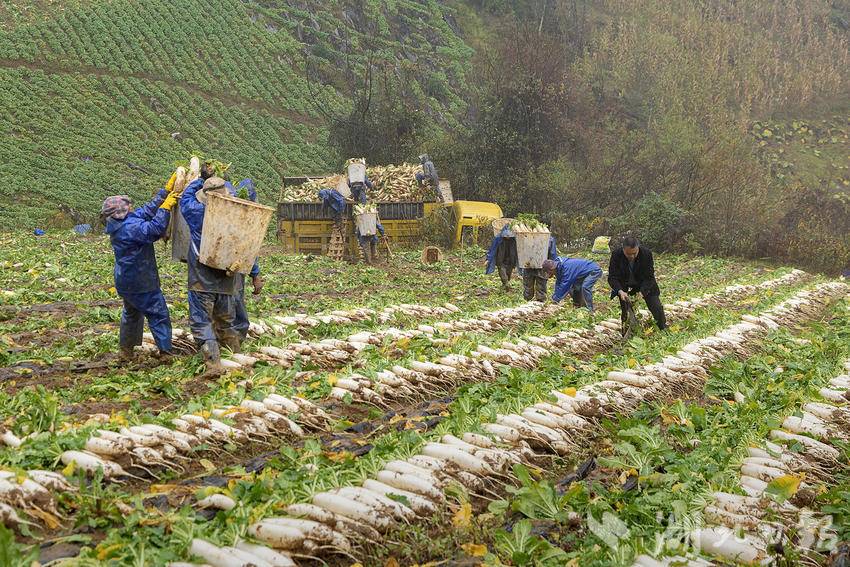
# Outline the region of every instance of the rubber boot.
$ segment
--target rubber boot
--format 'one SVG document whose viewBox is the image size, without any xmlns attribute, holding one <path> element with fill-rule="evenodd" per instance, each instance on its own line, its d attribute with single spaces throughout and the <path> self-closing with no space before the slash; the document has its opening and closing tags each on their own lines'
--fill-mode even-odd
<svg viewBox="0 0 850 567">
<path fill-rule="evenodd" d="M 372 265 L 372 260 L 371 247 L 367 244 L 361 245 L 364 257 L 364 262 L 368 265 Z"/>
<path fill-rule="evenodd" d="M 370 250 L 372 258 L 372 264 L 379 264 L 379 256 L 377 242 L 378 241 L 372 240 L 370 244 Z"/>
<path fill-rule="evenodd" d="M 204 342 L 201 349 L 203 354 L 206 368 L 205 376 L 210 377 L 218 376 L 224 373 L 224 368 L 221 363 L 221 358 L 219 345 L 217 341 L 212 340 Z"/>
<path fill-rule="evenodd" d="M 239 336 L 235 335 L 229 335 L 222 338 L 222 345 L 227 348 L 233 353 L 241 353 L 241 341 Z"/>
<path fill-rule="evenodd" d="M 133 346 L 121 346 L 119 353 L 119 361 L 125 364 L 130 362 L 134 359 L 134 355 L 135 355 Z"/>
</svg>

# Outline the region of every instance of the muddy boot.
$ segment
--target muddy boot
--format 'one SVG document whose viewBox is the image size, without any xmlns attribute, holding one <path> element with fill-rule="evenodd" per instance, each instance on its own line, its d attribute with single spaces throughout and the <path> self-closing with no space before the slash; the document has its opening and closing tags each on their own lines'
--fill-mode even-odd
<svg viewBox="0 0 850 567">
<path fill-rule="evenodd" d="M 368 245 L 362 245 L 361 248 L 363 253 L 364 259 L 365 264 L 370 265 L 372 264 L 372 260 L 371 247 Z"/>
<path fill-rule="evenodd" d="M 130 346 L 121 346 L 119 353 L 119 363 L 126 364 L 134 360 L 134 347 Z"/>
<path fill-rule="evenodd" d="M 372 258 L 372 264 L 378 264 L 380 259 L 379 256 L 377 243 L 374 239 L 370 244 L 370 250 Z"/>
<path fill-rule="evenodd" d="M 174 354 L 169 351 L 158 351 L 156 355 L 161 364 L 171 364 L 174 360 Z"/>
<path fill-rule="evenodd" d="M 217 341 L 205 341 L 201 348 L 204 358 L 206 370 L 203 375 L 204 377 L 213 378 L 222 375 L 224 372 L 224 367 L 222 366 L 219 345 Z"/>
<path fill-rule="evenodd" d="M 222 345 L 233 353 L 241 353 L 241 341 L 239 336 L 227 336 L 222 339 Z"/>
</svg>

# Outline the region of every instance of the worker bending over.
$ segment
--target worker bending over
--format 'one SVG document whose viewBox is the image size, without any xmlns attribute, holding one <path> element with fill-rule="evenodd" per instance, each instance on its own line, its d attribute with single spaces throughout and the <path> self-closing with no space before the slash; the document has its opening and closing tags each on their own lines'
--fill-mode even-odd
<svg viewBox="0 0 850 567">
<path fill-rule="evenodd" d="M 207 178 L 203 176 L 187 186 L 180 201 L 180 210 L 188 226 L 191 238 L 188 254 L 188 295 L 190 326 L 195 340 L 203 354 L 208 376 L 214 376 L 222 373 L 220 344 L 235 352 L 240 350 L 241 338 L 236 327 L 236 304 L 240 289 L 239 278 L 234 274 L 228 275 L 227 271 L 206 266 L 199 261 L 203 225 L 208 194 L 227 192 L 225 181 L 217 176 Z"/>
<path fill-rule="evenodd" d="M 556 275 L 555 290 L 553 296 L 553 302 L 558 303 L 570 294 L 575 306 L 585 306 L 593 314 L 593 288 L 595 284 L 602 276 L 602 270 L 598 264 L 589 260 L 577 258 L 558 257 L 554 260 L 546 260 L 543 265 L 543 270 L 549 277 Z"/>
<path fill-rule="evenodd" d="M 115 256 L 114 283 L 116 291 L 123 301 L 119 335 L 120 356 L 124 362 L 133 358 L 134 347 L 142 344 L 144 319 L 146 318 L 160 355 L 170 356 L 172 349 L 172 329 L 169 312 L 161 287 L 153 244 L 165 234 L 169 224 L 171 208 L 175 205 L 177 197 L 171 193 L 175 179 L 173 175 L 165 189 L 160 190 L 157 196 L 143 207 L 134 210 L 131 199 L 125 195 L 108 197 L 103 203 L 101 211 Z"/>
<path fill-rule="evenodd" d="M 520 272 L 523 278 L 523 296 L 526 301 L 531 301 L 546 302 L 548 279 L 549 275 L 545 272 L 544 268 L 520 268 Z M 556 260 L 558 257 L 555 238 L 550 235 L 547 256 L 548 260 Z"/>
<path fill-rule="evenodd" d="M 494 238 L 486 256 L 487 262 L 485 273 L 490 274 L 497 269 L 504 290 L 510 290 L 509 284 L 513 270 L 516 268 L 518 261 L 515 235 L 506 224 Z"/>
<path fill-rule="evenodd" d="M 637 238 L 630 236 L 623 239 L 623 246 L 613 251 L 609 262 L 608 281 L 612 290 L 611 298 L 618 297 L 621 309 L 621 318 L 624 324 L 627 319 L 627 310 L 631 300 L 630 296 L 640 292 L 659 329 L 663 330 L 667 328 L 664 310 L 660 298 L 660 290 L 655 277 L 654 262 L 651 250 L 641 245 Z"/>
</svg>

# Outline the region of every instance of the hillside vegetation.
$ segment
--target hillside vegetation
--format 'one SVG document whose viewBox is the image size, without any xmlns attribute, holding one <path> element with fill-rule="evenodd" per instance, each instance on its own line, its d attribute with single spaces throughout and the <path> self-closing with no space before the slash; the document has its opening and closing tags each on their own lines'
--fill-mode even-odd
<svg viewBox="0 0 850 567">
<path fill-rule="evenodd" d="M 491 48 L 480 51 L 475 67 L 474 119 L 466 130 L 452 133 L 440 156 L 455 186 L 464 187 L 473 197 L 498 200 L 509 213 L 531 209 L 541 214 L 568 240 L 633 231 L 652 246 L 725 254 L 779 257 L 833 271 L 850 267 L 850 202 L 844 182 L 849 161 L 847 92 L 850 84 L 850 3 L 807 0 L 768 3 L 758 0 L 672 3 L 659 0 L 618 0 L 539 3 L 480 1 L 474 3 L 511 41 L 483 39 Z M 764 151 L 778 143 L 758 136 L 772 123 L 811 125 L 818 138 L 799 136 L 785 149 L 796 158 L 773 157 Z M 777 176 L 776 162 L 794 163 Z"/>
<path fill-rule="evenodd" d="M 0 5 L 0 141 L 4 158 L 0 164 L 0 226 L 33 226 L 62 203 L 90 214 L 107 194 L 126 193 L 140 200 L 162 185 L 174 163 L 194 151 L 234 163 L 234 175 L 251 175 L 268 200 L 276 192 L 284 174 L 327 171 L 340 161 L 328 143 L 329 115 L 344 115 L 365 63 L 397 70 L 399 76 L 409 71 L 408 92 L 441 121 L 450 122 L 462 99 L 453 90 L 462 83 L 469 51 L 446 22 L 447 9 L 435 2 L 265 2 L 166 0 L 12 3 Z"/>
</svg>

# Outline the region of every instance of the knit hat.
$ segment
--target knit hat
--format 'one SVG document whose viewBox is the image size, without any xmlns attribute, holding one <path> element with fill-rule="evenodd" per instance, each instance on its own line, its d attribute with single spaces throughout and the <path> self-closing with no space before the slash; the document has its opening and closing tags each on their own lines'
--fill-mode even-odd
<svg viewBox="0 0 850 567">
<path fill-rule="evenodd" d="M 111 218 L 117 220 L 123 220 L 130 213 L 132 205 L 132 201 L 130 197 L 125 195 L 109 196 L 103 202 L 100 215 L 105 218 Z"/>
</svg>

